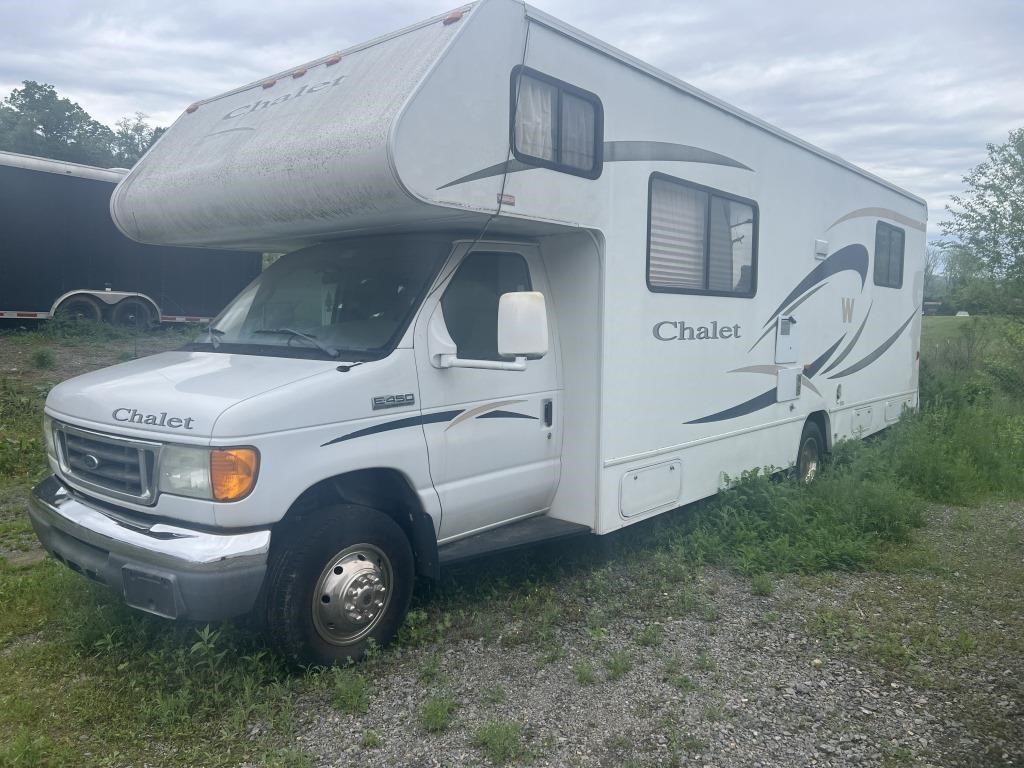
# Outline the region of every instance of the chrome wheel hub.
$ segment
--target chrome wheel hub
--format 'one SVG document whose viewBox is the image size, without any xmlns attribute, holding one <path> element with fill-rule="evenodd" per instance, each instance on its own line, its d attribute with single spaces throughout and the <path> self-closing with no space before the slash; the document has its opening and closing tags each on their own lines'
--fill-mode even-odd
<svg viewBox="0 0 1024 768">
<path fill-rule="evenodd" d="M 324 641 L 337 645 L 346 645 L 356 642 L 372 631 L 384 614 L 390 600 L 393 580 L 391 564 L 382 551 L 372 545 L 360 544 L 345 549 L 330 559 L 318 580 L 312 596 L 312 611 L 315 628 Z"/>
</svg>

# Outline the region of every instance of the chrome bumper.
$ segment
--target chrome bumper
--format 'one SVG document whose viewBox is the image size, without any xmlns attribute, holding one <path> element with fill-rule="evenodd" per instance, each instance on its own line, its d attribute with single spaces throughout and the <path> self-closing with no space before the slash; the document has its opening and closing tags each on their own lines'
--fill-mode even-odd
<svg viewBox="0 0 1024 768">
<path fill-rule="evenodd" d="M 267 529 L 234 534 L 206 532 L 167 524 L 139 525 L 133 520 L 121 519 L 73 494 L 53 475 L 37 486 L 30 497 L 29 511 L 32 524 L 43 545 L 57 560 L 90 579 L 119 590 L 129 605 L 164 617 L 214 621 L 250 611 L 261 588 L 266 569 L 271 533 Z"/>
</svg>

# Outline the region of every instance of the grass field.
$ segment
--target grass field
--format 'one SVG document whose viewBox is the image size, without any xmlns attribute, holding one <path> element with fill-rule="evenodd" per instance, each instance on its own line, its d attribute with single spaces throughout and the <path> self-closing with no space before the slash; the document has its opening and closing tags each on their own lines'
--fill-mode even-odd
<svg viewBox="0 0 1024 768">
<path fill-rule="evenodd" d="M 499 653 L 527 651 L 538 666 L 569 663 L 579 690 L 628 678 L 635 665 L 664 651 L 663 620 L 688 615 L 713 628 L 724 609 L 704 574 L 710 567 L 741 575 L 757 598 L 773 602 L 782 586 L 825 597 L 802 615 L 802 633 L 832 653 L 882 670 L 892 681 L 949 701 L 968 746 L 950 744 L 948 754 L 978 758 L 928 756 L 939 764 L 1000 765 L 1024 751 L 1019 706 L 1024 694 L 1024 411 L 1019 398 L 1024 356 L 1019 327 L 1007 322 L 954 318 L 924 318 L 922 412 L 875 440 L 842 446 L 829 470 L 810 488 L 753 473 L 720 497 L 585 544 L 569 554 L 546 549 L 447 572 L 440 583 L 420 590 L 394 650 L 379 651 L 357 669 L 290 672 L 262 648 L 259 635 L 242 625 L 200 626 L 170 623 L 123 608 L 110 595 L 47 559 L 41 559 L 24 510 L 28 490 L 45 473 L 39 428 L 44 393 L 56 382 L 86 370 L 179 345 L 184 334 L 170 329 L 138 337 L 113 331 L 0 331 L 0 765 L 313 765 L 315 757 L 295 738 L 308 719 L 303 702 L 320 699 L 351 722 L 364 722 L 383 677 L 401 672 L 418 691 L 413 725 L 427 735 L 448 733 L 461 716 L 459 703 L 445 687 L 440 650 L 468 641 Z M 491 718 L 465 735 L 466 748 L 490 763 L 543 761 L 546 747 L 514 720 Z M 666 675 L 683 691 L 717 664 L 707 655 L 688 666 L 666 663 Z M 483 706 L 499 708 L 510 693 L 498 685 L 478 693 Z M 911 765 L 915 753 L 902 746 L 887 748 L 885 765 Z M 356 740 L 367 756 L 381 749 L 381 735 L 370 727 Z M 611 651 L 607 637 L 639 622 L 642 626 L 625 646 Z M 671 749 L 698 751 L 699 739 L 680 736 Z"/>
</svg>

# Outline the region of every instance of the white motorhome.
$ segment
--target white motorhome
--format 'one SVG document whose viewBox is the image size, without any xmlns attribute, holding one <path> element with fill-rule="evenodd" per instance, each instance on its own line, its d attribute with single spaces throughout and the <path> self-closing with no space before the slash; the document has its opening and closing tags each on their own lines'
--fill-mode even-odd
<svg viewBox="0 0 1024 768">
<path fill-rule="evenodd" d="M 45 436 L 53 475 L 36 489 L 31 512 L 38 535 L 57 560 L 120 591 L 129 605 L 167 617 L 207 620 L 255 611 L 266 618 L 275 645 L 293 662 L 329 663 L 361 654 L 369 638 L 386 643 L 403 620 L 416 574 L 436 577 L 440 564 L 518 544 L 586 532 L 605 534 L 716 493 L 725 478 L 757 466 L 795 467 L 809 479 L 833 441 L 879 432 L 916 404 L 926 207 L 922 200 L 515 0 L 485 0 L 190 106 L 117 188 L 110 205 L 115 223 L 131 238 L 148 243 L 286 251 L 188 347 L 91 373 L 56 386 L 46 402 Z"/>
</svg>

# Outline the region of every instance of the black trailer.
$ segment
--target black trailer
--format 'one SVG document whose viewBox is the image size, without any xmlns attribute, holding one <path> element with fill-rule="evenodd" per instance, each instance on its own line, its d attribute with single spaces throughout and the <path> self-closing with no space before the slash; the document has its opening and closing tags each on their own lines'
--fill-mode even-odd
<svg viewBox="0 0 1024 768">
<path fill-rule="evenodd" d="M 46 319 L 57 316 L 142 326 L 157 322 L 205 321 L 215 315 L 261 271 L 261 253 L 146 245 L 129 240 L 116 229 L 108 210 L 114 185 L 126 175 L 126 170 L 98 168 L 0 151 L 0 318 Z"/>
</svg>

